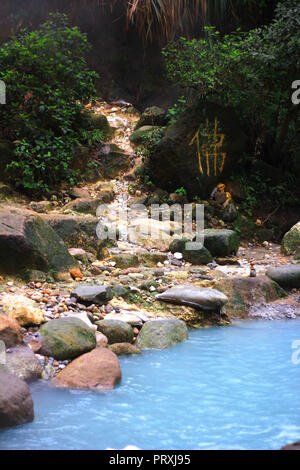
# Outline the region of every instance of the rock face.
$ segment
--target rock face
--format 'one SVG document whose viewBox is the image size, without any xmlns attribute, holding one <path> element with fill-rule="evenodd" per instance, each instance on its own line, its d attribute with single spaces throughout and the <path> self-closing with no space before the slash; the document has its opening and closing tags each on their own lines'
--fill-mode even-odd
<svg viewBox="0 0 300 470">
<path fill-rule="evenodd" d="M 39 325 L 45 321 L 45 317 L 43 311 L 39 308 L 37 303 L 34 300 L 30 299 L 23 295 L 17 295 L 5 294 L 1 300 L 2 310 L 7 314 L 9 318 L 15 321 L 22 326 Z"/>
<path fill-rule="evenodd" d="M 85 305 L 97 304 L 98 305 L 103 305 L 113 298 L 112 289 L 108 286 L 90 286 L 79 286 L 71 293 L 71 297 L 75 298 L 81 303 Z"/>
<path fill-rule="evenodd" d="M 20 346 L 8 350 L 6 356 L 6 364 L 9 371 L 18 377 L 22 380 L 26 381 L 32 381 L 41 378 L 42 373 L 43 369 L 40 363 L 33 352 L 29 347 L 25 346 Z"/>
<path fill-rule="evenodd" d="M 247 277 L 233 277 L 231 278 L 219 279 L 213 282 L 213 286 L 222 292 L 228 297 L 228 301 L 225 307 L 226 313 L 230 318 L 246 318 L 251 307 L 256 304 L 262 304 L 268 302 L 274 301 L 285 296 L 285 293 L 277 283 L 264 276 L 258 276 L 253 278 Z"/>
<path fill-rule="evenodd" d="M 282 251 L 287 254 L 289 255 L 293 254 L 296 250 L 300 249 L 300 222 L 299 222 L 293 226 L 284 236 L 281 243 Z"/>
<path fill-rule="evenodd" d="M 158 145 L 150 160 L 150 178 L 157 186 L 172 192 L 180 187 L 184 187 L 190 196 L 196 195 L 206 199 L 213 189 L 221 180 L 225 181 L 232 173 L 236 166 L 238 160 L 246 149 L 246 137 L 242 131 L 238 120 L 232 109 L 223 107 L 212 103 L 199 102 L 193 106 L 189 107 L 178 121 L 166 129 L 165 135 Z"/>
<path fill-rule="evenodd" d="M 183 259 L 188 262 L 195 265 L 208 264 L 206 263 L 212 262 L 213 258 L 211 254 L 208 249 L 203 246 L 200 250 L 188 250 L 184 247 L 186 247 L 186 243 L 192 241 L 185 238 L 181 239 L 174 239 L 171 243 L 169 249 L 172 253 L 180 252 L 183 256 Z"/>
<path fill-rule="evenodd" d="M 2 206 L 0 209 L 0 270 L 6 273 L 17 273 L 21 272 L 25 269 L 37 269 L 43 271 L 48 271 L 52 269 L 59 272 L 68 272 L 71 267 L 77 266 L 77 262 L 72 258 L 63 242 L 55 232 L 48 226 L 43 221 L 37 213 L 24 209 L 7 206 Z"/>
<path fill-rule="evenodd" d="M 158 319 L 145 323 L 139 334 L 137 339 L 138 345 L 142 349 L 165 349 L 174 345 L 179 342 L 185 341 L 188 337 L 188 331 L 186 325 L 183 321 L 176 319 Z"/>
<path fill-rule="evenodd" d="M 110 344 L 109 349 L 114 352 L 117 356 L 124 355 L 141 354 L 141 350 L 135 346 L 129 343 L 115 343 L 111 345 Z"/>
<path fill-rule="evenodd" d="M 0 313 L 0 340 L 4 342 L 7 348 L 13 347 L 14 346 L 20 342 L 20 328 L 19 324 L 11 319 L 6 315 Z"/>
<path fill-rule="evenodd" d="M 0 366 L 0 428 L 27 423 L 33 421 L 34 417 L 33 403 L 30 391 L 27 384 L 14 375 L 9 372 L 5 366 Z"/>
<path fill-rule="evenodd" d="M 119 320 L 101 320 L 96 323 L 98 330 L 106 336 L 109 344 L 120 343 L 132 343 L 134 335 L 132 327 L 129 324 Z"/>
<path fill-rule="evenodd" d="M 73 361 L 55 377 L 54 382 L 55 386 L 82 389 L 94 389 L 99 390 L 104 389 L 112 389 L 115 385 L 121 381 L 121 371 L 119 361 L 117 357 L 113 352 L 106 348 L 98 347 L 90 352 L 81 356 Z"/>
<path fill-rule="evenodd" d="M 156 299 L 159 300 L 171 303 L 186 305 L 198 308 L 202 310 L 209 311 L 219 312 L 225 303 L 228 302 L 228 298 L 221 292 L 215 289 L 209 288 L 203 288 L 199 287 L 189 284 L 182 284 L 171 288 L 164 292 L 156 296 Z"/>
<path fill-rule="evenodd" d="M 300 266 L 294 265 L 287 265 L 283 266 L 277 267 L 272 267 L 267 270 L 267 276 L 274 281 L 278 283 L 281 287 L 295 288 L 300 287 Z"/>
<path fill-rule="evenodd" d="M 236 254 L 239 246 L 239 238 L 236 232 L 232 230 L 222 229 L 204 229 L 204 245 L 209 251 L 213 256 L 228 256 Z"/>
<path fill-rule="evenodd" d="M 59 360 L 71 359 L 90 351 L 96 347 L 96 340 L 94 331 L 85 324 L 82 320 L 72 317 L 68 317 L 50 321 L 42 326 L 39 331 L 39 336 L 42 342 L 42 346 L 40 353 L 47 356 L 51 356 Z"/>
</svg>

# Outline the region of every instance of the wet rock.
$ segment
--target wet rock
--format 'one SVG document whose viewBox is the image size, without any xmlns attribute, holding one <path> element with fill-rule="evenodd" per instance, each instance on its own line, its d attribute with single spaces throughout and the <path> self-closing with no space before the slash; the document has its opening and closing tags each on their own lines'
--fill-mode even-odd
<svg viewBox="0 0 300 470">
<path fill-rule="evenodd" d="M 0 207 L 0 269 L 7 273 L 19 273 L 26 269 L 37 269 L 43 271 L 48 271 L 52 269 L 58 272 L 68 272 L 71 267 L 75 267 L 77 263 L 68 252 L 63 242 L 55 232 L 45 223 L 41 217 L 34 212 L 21 208 L 6 206 Z"/>
<path fill-rule="evenodd" d="M 116 343 L 109 346 L 109 349 L 114 352 L 117 356 L 124 355 L 141 354 L 141 350 L 135 346 L 129 343 Z"/>
<path fill-rule="evenodd" d="M 157 300 L 163 301 L 171 303 L 180 304 L 194 307 L 199 308 L 206 311 L 212 311 L 216 312 L 220 311 L 223 306 L 229 299 L 221 292 L 215 289 L 209 288 L 203 288 L 195 286 L 191 284 L 180 284 L 156 296 Z"/>
<path fill-rule="evenodd" d="M 10 373 L 5 366 L 0 366 L 0 428 L 27 423 L 33 421 L 34 415 L 33 403 L 30 391 L 28 385 L 16 376 Z"/>
<path fill-rule="evenodd" d="M 188 337 L 188 331 L 186 325 L 183 321 L 176 319 L 158 319 L 145 323 L 140 332 L 137 339 L 138 346 L 142 349 L 164 349 L 172 346 L 179 342 L 185 341 Z"/>
<path fill-rule="evenodd" d="M 281 247 L 283 252 L 289 255 L 293 254 L 296 250 L 300 249 L 300 222 L 299 222 L 293 226 L 284 236 L 281 243 Z"/>
<path fill-rule="evenodd" d="M 113 294 L 111 288 L 108 286 L 101 286 L 95 285 L 91 286 L 85 285 L 87 286 L 79 286 L 71 293 L 71 297 L 77 298 L 77 301 L 85 305 L 97 304 L 98 305 L 103 305 L 113 298 Z"/>
<path fill-rule="evenodd" d="M 232 230 L 222 229 L 204 229 L 204 245 L 209 251 L 213 256 L 218 256 L 222 257 L 236 254 L 239 246 L 239 240 L 238 236 L 236 232 Z"/>
<path fill-rule="evenodd" d="M 21 379 L 27 382 L 36 380 L 41 378 L 43 368 L 33 352 L 29 347 L 25 346 L 19 346 L 7 350 L 6 360 L 6 364 L 9 371 Z"/>
<path fill-rule="evenodd" d="M 55 386 L 82 389 L 90 389 L 99 390 L 112 389 L 115 385 L 121 381 L 121 371 L 118 357 L 111 351 L 107 348 L 97 347 L 96 349 L 75 359 L 56 376 L 53 382 Z"/>
<path fill-rule="evenodd" d="M 49 321 L 39 329 L 39 338 L 42 342 L 42 347 L 40 351 L 40 354 L 53 357 L 58 360 L 70 359 L 74 358 L 91 350 L 96 347 L 96 343 L 95 332 L 81 320 L 77 318 L 68 317 Z"/>
<path fill-rule="evenodd" d="M 40 309 L 35 301 L 23 295 L 5 294 L 1 300 L 2 310 L 7 314 L 9 318 L 15 321 L 22 326 L 39 325 L 46 321 L 44 314 L 44 312 Z"/>
<path fill-rule="evenodd" d="M 105 319 L 100 321 L 96 322 L 97 327 L 99 331 L 105 335 L 108 339 L 109 344 L 128 342 L 126 343 L 132 343 L 134 335 L 132 327 L 127 323 L 123 321 L 110 319 L 110 320 Z"/>
<path fill-rule="evenodd" d="M 266 273 L 269 278 L 276 282 L 282 287 L 295 288 L 300 287 L 300 266 L 294 265 L 283 265 L 285 266 L 273 267 L 269 268 Z"/>
<path fill-rule="evenodd" d="M 20 328 L 19 324 L 15 321 L 11 319 L 6 315 L 0 313 L 0 341 L 3 341 L 8 348 L 12 347 L 19 343 L 21 339 L 20 332 Z"/>
<path fill-rule="evenodd" d="M 124 151 L 115 144 L 105 144 L 101 149 L 99 153 L 99 165 L 100 163 L 99 172 L 103 177 L 109 179 L 113 179 L 117 177 L 120 173 L 129 169 L 134 159 L 134 155 L 124 153 Z"/>
</svg>

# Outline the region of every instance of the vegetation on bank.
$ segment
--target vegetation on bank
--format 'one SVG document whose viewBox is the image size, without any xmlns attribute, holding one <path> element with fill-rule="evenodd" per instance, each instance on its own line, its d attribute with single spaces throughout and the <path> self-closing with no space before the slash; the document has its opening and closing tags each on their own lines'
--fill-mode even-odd
<svg viewBox="0 0 300 470">
<path fill-rule="evenodd" d="M 79 176 L 74 167 L 74 160 L 80 145 L 90 145 L 103 139 L 102 133 L 94 128 L 90 117 L 84 110 L 84 104 L 96 95 L 94 84 L 97 74 L 88 68 L 85 57 L 90 47 L 84 34 L 76 27 L 70 27 L 66 16 L 57 14 L 52 16 L 38 31 L 23 31 L 0 48 L 0 79 L 5 82 L 7 90 L 7 104 L 0 107 L 0 138 L 14 143 L 14 155 L 7 165 L 7 171 L 16 188 L 40 192 L 45 192 L 63 182 L 72 185 Z"/>
</svg>

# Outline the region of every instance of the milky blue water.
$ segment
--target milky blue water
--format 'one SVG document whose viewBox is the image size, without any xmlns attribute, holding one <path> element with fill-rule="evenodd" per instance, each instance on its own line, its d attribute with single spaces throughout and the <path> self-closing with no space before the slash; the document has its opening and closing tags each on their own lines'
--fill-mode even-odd
<svg viewBox="0 0 300 470">
<path fill-rule="evenodd" d="M 0 449 L 105 449 L 109 447 L 120 449 L 129 444 L 145 449 L 277 449 L 286 444 L 300 439 L 300 365 L 292 362 L 292 353 L 297 362 L 298 356 L 291 343 L 300 339 L 300 320 L 269 321 L 254 320 L 236 322 L 233 326 L 195 330 L 190 331 L 189 340 L 164 351 L 146 351 L 140 356 L 120 358 L 123 377 L 121 385 L 112 391 L 101 393 L 53 389 L 41 381 L 31 386 L 35 407 L 35 419 L 33 423 L 0 431 Z"/>
</svg>

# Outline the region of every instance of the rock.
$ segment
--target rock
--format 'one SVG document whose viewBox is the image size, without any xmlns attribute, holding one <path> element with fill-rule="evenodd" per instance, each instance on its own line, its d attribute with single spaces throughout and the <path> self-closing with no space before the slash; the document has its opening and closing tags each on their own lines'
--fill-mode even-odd
<svg viewBox="0 0 300 470">
<path fill-rule="evenodd" d="M 173 222 L 162 222 L 157 220 L 151 219 L 141 218 L 141 217 L 131 221 L 129 225 L 128 234 L 128 239 L 131 243 L 135 243 L 142 246 L 147 247 L 154 248 L 163 251 L 167 251 L 172 240 L 172 236 L 175 231 L 179 231 L 181 234 L 182 226 Z"/>
<path fill-rule="evenodd" d="M 101 147 L 99 154 L 99 161 L 98 159 L 99 167 L 99 172 L 103 178 L 110 179 L 114 179 L 122 172 L 128 170 L 131 166 L 134 160 L 134 155 L 125 153 L 121 148 L 114 144 L 106 144 Z"/>
<path fill-rule="evenodd" d="M 292 444 L 289 444 L 285 446 L 284 446 L 279 450 L 289 450 L 287 451 L 294 450 L 300 450 L 300 441 L 298 441 Z"/>
<path fill-rule="evenodd" d="M 98 208 L 100 204 L 103 204 L 111 201 L 112 200 L 107 197 L 99 198 L 94 199 L 90 197 L 88 198 L 78 198 L 74 200 L 63 206 L 62 211 L 73 211 L 79 213 L 87 214 L 96 215 L 97 208 Z"/>
<path fill-rule="evenodd" d="M 9 372 L 5 366 L 0 366 L 0 428 L 19 425 L 33 421 L 34 415 L 33 403 L 30 391 L 27 384 L 17 377 Z"/>
<path fill-rule="evenodd" d="M 61 387 L 66 387 L 78 389 L 94 389 L 99 390 L 112 389 L 115 385 L 121 381 L 121 371 L 119 361 L 116 355 L 107 348 L 98 347 L 90 352 L 81 356 L 73 361 L 68 365 L 55 377 L 54 382 L 55 385 Z"/>
<path fill-rule="evenodd" d="M 94 286 L 85 285 L 77 287 L 71 294 L 71 298 L 72 297 L 76 298 L 78 302 L 82 303 L 85 305 L 97 304 L 98 305 L 103 305 L 113 298 L 112 290 L 109 286 L 93 285 Z"/>
<path fill-rule="evenodd" d="M 285 266 L 273 267 L 269 268 L 266 273 L 268 277 L 277 283 L 282 287 L 295 288 L 300 287 L 300 265 L 283 265 Z"/>
<path fill-rule="evenodd" d="M 171 243 L 168 249 L 173 253 L 179 252 L 182 253 L 183 259 L 188 262 L 192 264 L 197 265 L 206 264 L 212 262 L 213 258 L 211 254 L 208 249 L 203 246 L 197 250 L 186 250 L 186 243 L 192 241 L 184 237 L 180 239 L 175 238 Z"/>
<path fill-rule="evenodd" d="M 74 268 L 70 269 L 70 275 L 71 275 L 73 279 L 81 280 L 83 277 L 83 275 L 81 271 L 77 268 Z"/>
<path fill-rule="evenodd" d="M 31 202 L 30 202 L 29 206 L 32 211 L 39 213 L 45 213 L 51 210 L 52 208 L 52 202 L 50 201 L 41 201 L 35 202 L 37 201 L 33 201 Z"/>
<path fill-rule="evenodd" d="M 102 333 L 98 331 L 96 331 L 95 334 L 96 335 L 97 347 L 106 347 L 108 343 L 108 340 L 106 336 Z"/>
<path fill-rule="evenodd" d="M 45 282 L 49 279 L 51 279 L 51 275 L 42 271 L 41 271 L 33 269 L 31 270 L 27 270 L 25 274 L 25 277 L 28 282 Z"/>
<path fill-rule="evenodd" d="M 46 321 L 43 311 L 40 309 L 35 301 L 23 295 L 5 294 L 2 298 L 0 302 L 2 306 L 3 311 L 7 314 L 9 318 L 17 322 L 19 325 L 24 326 L 39 325 Z"/>
<path fill-rule="evenodd" d="M 19 343 L 21 339 L 20 332 L 20 328 L 19 324 L 11 319 L 6 315 L 0 313 L 0 341 L 3 341 L 8 348 L 12 347 Z"/>
<path fill-rule="evenodd" d="M 66 313 L 68 319 L 69 318 L 76 318 L 81 320 L 82 321 L 89 327 L 93 330 L 97 330 L 97 327 L 94 325 L 93 324 L 89 318 L 87 313 L 85 312 L 73 312 L 71 311 Z"/>
<path fill-rule="evenodd" d="M 97 238 L 96 229 L 99 222 L 98 217 L 88 216 L 80 216 L 57 214 L 45 214 L 41 216 L 45 222 L 49 225 L 64 242 L 68 248 L 78 247 L 90 251 L 98 256 L 101 256 L 105 243 Z"/>
<path fill-rule="evenodd" d="M 135 346 L 129 343 L 117 343 L 110 345 L 108 348 L 116 354 L 117 356 L 124 355 L 141 354 L 141 350 Z"/>
<path fill-rule="evenodd" d="M 81 248 L 71 248 L 68 250 L 71 255 L 72 256 L 76 259 L 80 261 L 85 265 L 87 266 L 89 263 L 89 256 L 87 252 Z"/>
<path fill-rule="evenodd" d="M 90 194 L 88 190 L 84 188 L 83 188 L 73 187 L 75 188 L 71 188 L 70 192 L 69 190 L 70 197 L 74 198 L 72 199 L 83 198 L 89 198 L 90 196 Z"/>
<path fill-rule="evenodd" d="M 67 317 L 49 321 L 39 329 L 39 338 L 42 342 L 42 347 L 39 353 L 47 356 L 51 356 L 58 360 L 72 359 L 93 349 L 96 347 L 96 343 L 95 332 L 80 319 L 71 317 Z"/>
<path fill-rule="evenodd" d="M 108 339 L 108 343 L 110 344 L 127 342 L 130 343 L 133 341 L 134 336 L 132 327 L 128 324 L 123 321 L 117 320 L 108 320 L 104 319 L 106 320 L 101 320 L 96 323 L 98 330 L 105 335 Z"/>
<path fill-rule="evenodd" d="M 184 187 L 190 196 L 198 196 L 203 199 L 207 199 L 212 190 L 221 180 L 225 180 L 231 176 L 241 155 L 245 152 L 247 139 L 241 128 L 239 121 L 233 110 L 214 103 L 200 101 L 194 105 L 188 108 L 178 120 L 166 129 L 163 137 L 150 157 L 149 166 L 149 177 L 154 184 L 173 193 L 177 188 Z M 215 149 L 212 140 L 213 140 L 216 127 L 216 158 L 213 154 Z M 201 151 L 207 147 L 207 156 Z M 197 134 L 200 138 L 197 145 Z M 207 168 L 207 159 L 210 164 Z M 201 164 L 200 168 L 199 159 Z"/>
<path fill-rule="evenodd" d="M 116 268 L 127 269 L 125 268 L 131 267 L 135 267 L 139 265 L 139 261 L 138 257 L 134 254 L 119 254 L 121 255 L 116 255 L 111 257 L 111 261 L 116 263 Z"/>
<path fill-rule="evenodd" d="M 174 345 L 179 342 L 185 341 L 188 337 L 188 331 L 186 326 L 184 322 L 180 320 L 176 319 L 171 319 L 159 319 L 155 320 L 145 323 L 140 332 L 137 339 L 138 345 L 141 349 L 164 349 Z"/>
<path fill-rule="evenodd" d="M 144 126 L 165 126 L 167 123 L 166 113 L 164 109 L 161 108 L 156 106 L 152 106 L 145 109 L 135 127 L 135 129 L 137 129 Z"/>
<path fill-rule="evenodd" d="M 281 243 L 281 247 L 283 252 L 289 255 L 293 254 L 296 250 L 300 249 L 300 222 L 299 222 L 293 226 L 284 236 Z"/>
<path fill-rule="evenodd" d="M 127 289 L 120 285 L 117 285 L 112 287 L 112 292 L 115 297 L 124 297 L 128 296 L 129 292 L 130 292 L 128 288 Z"/>
<path fill-rule="evenodd" d="M 223 278 L 212 281 L 213 287 L 221 291 L 228 297 L 228 301 L 225 307 L 226 313 L 230 318 L 247 318 L 250 308 L 254 305 L 273 301 L 285 296 L 285 293 L 277 283 L 264 276 L 258 276 L 256 277 L 239 277 Z"/>
<path fill-rule="evenodd" d="M 157 126 L 153 126 L 145 125 L 147 126 L 140 127 L 133 132 L 130 137 L 130 141 L 135 145 L 142 145 L 147 137 L 149 137 L 156 131 L 163 130 L 164 128 Z"/>
<path fill-rule="evenodd" d="M 105 316 L 105 320 L 116 320 L 127 323 L 132 326 L 142 326 L 143 324 L 143 320 L 142 322 L 141 318 L 136 315 L 129 313 L 110 313 Z"/>
<path fill-rule="evenodd" d="M 43 271 L 53 270 L 59 272 L 68 272 L 71 267 L 77 266 L 77 262 L 71 256 L 68 252 L 63 242 L 55 232 L 45 223 L 41 217 L 34 212 L 21 208 L 6 206 L 0 207 L 0 269 L 6 273 L 20 273 L 25 269 L 37 269 Z"/>
<path fill-rule="evenodd" d="M 221 292 L 215 289 L 198 287 L 191 284 L 180 284 L 160 294 L 156 295 L 156 299 L 162 301 L 178 304 L 191 306 L 194 307 L 202 309 L 200 310 L 219 312 L 224 305 L 228 302 L 228 298 Z"/>
<path fill-rule="evenodd" d="M 92 120 L 92 124 L 95 129 L 98 129 L 102 131 L 105 137 L 109 137 L 112 135 L 113 131 L 110 126 L 106 116 L 103 114 L 96 114 L 91 112 L 89 114 Z"/>
<path fill-rule="evenodd" d="M 19 346 L 7 350 L 6 360 L 6 364 L 9 371 L 18 377 L 22 380 L 26 381 L 33 381 L 41 378 L 42 373 L 43 369 L 39 361 L 32 350 L 26 346 Z"/>
<path fill-rule="evenodd" d="M 209 251 L 213 256 L 228 256 L 236 254 L 239 246 L 239 240 L 238 236 L 236 232 L 232 230 L 222 229 L 204 229 L 204 245 Z"/>
</svg>

